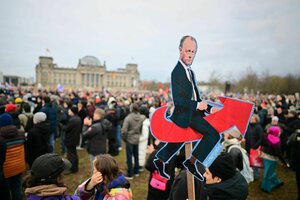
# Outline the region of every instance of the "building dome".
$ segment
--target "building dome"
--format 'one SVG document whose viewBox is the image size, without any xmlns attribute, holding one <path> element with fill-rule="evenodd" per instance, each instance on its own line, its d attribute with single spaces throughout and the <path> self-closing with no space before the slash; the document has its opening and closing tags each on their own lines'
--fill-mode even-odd
<svg viewBox="0 0 300 200">
<path fill-rule="evenodd" d="M 101 64 L 99 60 L 99 59 L 94 56 L 86 56 L 82 58 L 79 60 L 79 65 L 83 65 L 96 66 L 101 66 Z"/>
</svg>

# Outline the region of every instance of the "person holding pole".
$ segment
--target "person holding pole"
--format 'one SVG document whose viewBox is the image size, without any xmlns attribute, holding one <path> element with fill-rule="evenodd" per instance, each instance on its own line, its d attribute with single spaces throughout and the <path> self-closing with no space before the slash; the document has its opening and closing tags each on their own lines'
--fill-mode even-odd
<svg viewBox="0 0 300 200">
<path fill-rule="evenodd" d="M 190 155 L 183 163 L 184 167 L 194 176 L 202 182 L 204 179 L 203 174 L 213 161 L 217 157 L 223 148 L 219 143 L 220 137 L 219 133 L 204 119 L 205 113 L 213 113 L 219 110 L 207 104 L 208 103 L 201 99 L 197 86 L 197 83 L 195 75 L 191 68 L 195 56 L 197 51 L 197 40 L 193 37 L 188 35 L 181 38 L 179 47 L 180 58 L 171 75 L 171 88 L 174 107 L 169 118 L 177 125 L 182 128 L 190 127 L 199 133 L 203 135 L 202 139 L 197 142 Z M 184 143 L 166 143 L 164 147 L 156 154 L 156 159 L 153 161 L 160 175 L 169 179 L 169 175 L 165 172 L 166 166 L 174 156 L 184 145 Z"/>
</svg>

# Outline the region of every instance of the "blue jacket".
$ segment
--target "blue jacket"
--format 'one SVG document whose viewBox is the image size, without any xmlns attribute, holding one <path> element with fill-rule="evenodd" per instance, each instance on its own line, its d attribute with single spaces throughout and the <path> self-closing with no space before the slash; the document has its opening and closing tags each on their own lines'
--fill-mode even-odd
<svg viewBox="0 0 300 200">
<path fill-rule="evenodd" d="M 46 114 L 47 118 L 47 119 L 50 123 L 50 133 L 55 135 L 56 138 L 57 132 L 57 108 L 52 105 L 52 103 L 48 103 L 46 104 L 45 105 L 45 106 L 41 108 L 39 112 L 44 112 Z"/>
</svg>

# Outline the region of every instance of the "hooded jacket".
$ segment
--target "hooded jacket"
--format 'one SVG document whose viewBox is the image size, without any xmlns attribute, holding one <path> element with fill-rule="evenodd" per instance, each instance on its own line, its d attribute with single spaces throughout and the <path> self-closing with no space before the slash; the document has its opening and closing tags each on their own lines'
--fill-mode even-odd
<svg viewBox="0 0 300 200">
<path fill-rule="evenodd" d="M 28 163 L 30 167 L 35 159 L 40 156 L 48 152 L 48 142 L 50 134 L 50 124 L 48 121 L 44 121 L 34 125 L 32 129 L 28 132 L 26 144 L 26 160 Z"/>
<path fill-rule="evenodd" d="M 248 185 L 244 177 L 238 172 L 236 172 L 235 176 L 225 181 L 219 182 L 221 183 L 209 184 L 205 185 L 204 189 L 206 193 L 210 200 L 243 200 L 247 199 L 248 193 Z"/>
<path fill-rule="evenodd" d="M 144 115 L 138 114 L 140 113 L 131 112 L 124 120 L 123 125 L 121 130 L 122 136 L 123 139 L 127 142 L 131 144 L 138 144 L 139 142 L 139 137 L 141 133 L 142 125 L 143 122 L 146 117 Z"/>
<path fill-rule="evenodd" d="M 83 137 L 88 140 L 87 145 L 87 149 L 88 153 L 95 156 L 101 154 L 105 154 L 106 152 L 107 146 L 106 148 L 107 134 L 110 129 L 111 129 L 112 123 L 105 119 L 101 119 L 103 120 L 98 120 L 93 122 L 93 124 L 89 127 L 85 126 L 83 129 Z"/>
</svg>

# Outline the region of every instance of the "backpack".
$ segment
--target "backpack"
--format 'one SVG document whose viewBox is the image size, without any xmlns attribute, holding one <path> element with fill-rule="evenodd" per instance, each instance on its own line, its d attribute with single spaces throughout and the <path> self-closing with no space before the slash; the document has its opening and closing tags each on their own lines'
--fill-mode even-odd
<svg viewBox="0 0 300 200">
<path fill-rule="evenodd" d="M 112 188 L 109 193 L 104 196 L 103 200 L 132 200 L 132 192 L 130 188 L 126 189 L 128 188 Z"/>
<path fill-rule="evenodd" d="M 25 114 L 25 115 L 27 118 L 27 122 L 24 128 L 24 130 L 26 133 L 29 132 L 29 131 L 33 126 L 34 125 L 33 120 L 33 116 L 29 116 Z"/>
<path fill-rule="evenodd" d="M 248 183 L 252 182 L 254 179 L 253 173 L 253 169 L 250 167 L 249 158 L 245 149 L 244 149 L 238 145 L 236 144 L 231 145 L 228 149 L 228 151 L 229 153 L 232 148 L 237 148 L 241 151 L 243 159 L 243 170 L 242 170 L 239 172 L 243 175 L 247 182 Z"/>
</svg>

